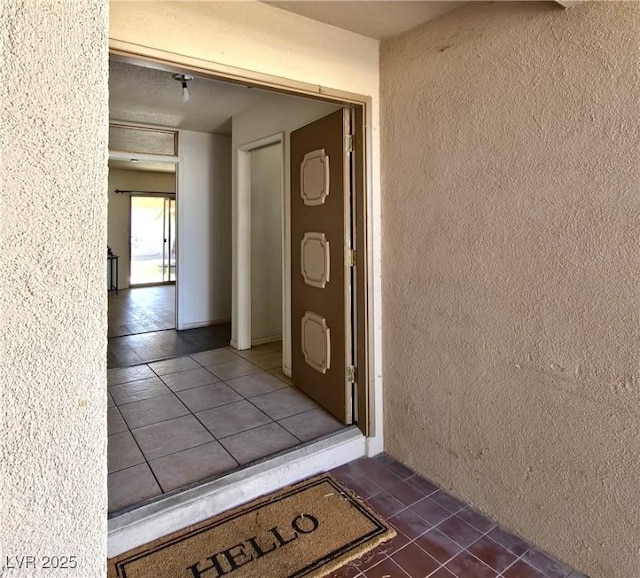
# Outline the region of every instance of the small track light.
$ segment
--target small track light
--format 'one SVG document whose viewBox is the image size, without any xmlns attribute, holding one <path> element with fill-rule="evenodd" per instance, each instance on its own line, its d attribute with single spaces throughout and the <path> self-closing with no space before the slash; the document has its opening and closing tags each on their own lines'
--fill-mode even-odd
<svg viewBox="0 0 640 578">
<path fill-rule="evenodd" d="M 194 77 L 190 75 L 180 74 L 173 74 L 173 79 L 181 83 L 182 87 L 182 102 L 186 103 L 190 101 L 190 94 L 188 88 L 188 82 L 194 79 Z"/>
</svg>

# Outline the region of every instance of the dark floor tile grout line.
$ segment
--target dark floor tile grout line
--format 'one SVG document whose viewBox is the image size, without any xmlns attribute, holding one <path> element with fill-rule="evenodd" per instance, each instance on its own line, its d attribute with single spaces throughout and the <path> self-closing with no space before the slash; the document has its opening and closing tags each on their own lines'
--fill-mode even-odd
<svg viewBox="0 0 640 578">
<path fill-rule="evenodd" d="M 144 427 L 148 427 L 152 425 L 156 425 L 161 423 L 165 423 L 174 419 L 178 419 L 189 415 L 193 416 L 208 433 L 213 437 L 213 441 L 219 442 L 213 434 L 198 418 L 186 405 L 179 397 L 176 393 L 167 386 L 169 390 L 174 396 L 184 407 L 188 413 L 182 416 L 178 416 L 150 424 L 147 426 L 141 426 L 141 428 L 133 428 L 137 430 Z M 166 493 L 156 476 L 151 467 L 150 461 L 146 455 L 142 450 L 138 443 L 132 430 L 123 415 L 122 417 L 125 423 L 135 441 L 139 448 L 143 456 L 162 492 L 162 493 Z M 169 455 L 174 455 L 181 452 L 180 451 L 184 451 L 198 447 L 207 443 L 211 443 L 211 440 L 210 440 L 201 444 L 197 444 L 188 448 L 167 454 L 166 456 L 159 456 L 159 458 L 153 458 L 158 459 L 161 457 L 165 457 Z M 219 444 L 228 455 L 237 463 L 237 461 L 228 451 L 222 444 Z M 116 403 L 116 407 L 119 408 L 119 407 Z M 166 393 L 161 395 L 167 395 Z M 121 405 L 127 405 L 126 403 Z M 152 398 L 146 398 L 149 399 L 154 399 Z M 146 401 L 144 400 L 138 400 L 141 401 Z"/>
<path fill-rule="evenodd" d="M 267 372 L 272 370 L 265 369 L 254 363 L 249 359 L 231 350 L 233 349 L 228 347 L 223 349 L 228 351 L 240 359 L 247 362 L 256 367 L 262 372 Z M 209 370 L 208 367 L 212 367 L 216 365 L 219 365 L 236 361 L 237 360 L 231 360 L 233 361 L 222 362 L 215 364 L 201 365 L 213 373 L 213 371 Z M 197 363 L 201 363 L 196 360 L 191 355 L 197 355 L 197 353 L 186 355 Z M 268 351 L 264 354 L 275 353 L 280 353 L 282 357 L 282 352 L 272 351 Z M 233 379 L 237 377 L 243 377 L 245 376 L 236 376 L 236 377 L 227 379 Z M 245 374 L 248 375 L 253 375 L 251 374 Z M 215 351 L 214 349 L 210 351 Z"/>
<path fill-rule="evenodd" d="M 226 436 L 223 438 L 216 438 L 210 430 L 209 430 L 200 422 L 207 431 L 209 433 L 213 436 L 214 440 L 209 440 L 195 445 L 185 449 L 174 452 L 151 459 L 147 458 L 147 457 L 140 447 L 132 431 L 125 422 L 128 428 L 129 433 L 131 433 L 133 438 L 141 453 L 145 461 L 137 464 L 133 464 L 110 473 L 110 474 L 127 470 L 144 464 L 148 466 L 163 495 L 183 488 L 167 491 L 163 489 L 162 485 L 157 478 L 151 464 L 153 461 L 175 455 L 179 453 L 200 447 L 208 444 L 214 442 L 218 443 L 222 448 L 232 459 L 236 463 L 238 468 L 244 467 L 254 461 L 262 459 L 268 456 L 263 456 L 249 462 L 246 464 L 241 464 L 229 451 L 224 445 L 222 441 L 230 437 L 250 431 L 266 425 L 270 425 L 270 423 L 278 423 L 272 419 L 269 424 L 264 424 Z M 229 472 L 223 472 L 218 475 L 211 476 L 210 478 L 205 478 L 202 480 L 197 480 L 193 483 L 199 483 L 203 481 L 212 480 L 216 479 L 222 475 L 228 473 Z M 180 417 L 187 417 L 185 416 L 179 416 L 176 418 L 172 418 L 157 423 L 163 423 L 172 419 L 177 419 Z M 306 443 L 293 434 L 291 434 L 301 443 Z M 124 433 L 123 431 L 118 433 Z"/>
<path fill-rule="evenodd" d="M 145 457 L 145 461 L 150 465 L 150 463 L 156 460 L 165 458 L 171 456 L 173 456 L 179 453 L 200 447 L 214 442 L 219 443 L 215 438 L 214 440 L 209 440 L 184 449 L 173 452 L 150 459 L 143 455 Z M 235 458 L 232 459 L 237 462 Z M 127 467 L 122 469 L 128 469 Z"/>
<path fill-rule="evenodd" d="M 144 460 L 144 464 L 146 464 L 152 475 L 161 492 L 161 493 L 165 493 L 155 473 L 151 467 L 147 458 L 133 432 L 129 425 L 122 415 L 118 409 L 122 419 L 126 426 L 128 431 L 133 439 Z M 115 470 L 118 471 L 122 471 L 129 468 L 124 468 L 121 470 Z M 108 472 L 108 474 L 114 473 L 116 472 Z M 141 464 L 135 464 L 138 465 L 143 465 Z M 129 467 L 134 467 L 133 465 Z M 116 404 L 116 408 L 118 407 Z"/>
<path fill-rule="evenodd" d="M 200 424 L 213 438 L 234 461 L 239 464 L 239 463 L 231 453 L 227 449 L 223 444 L 221 444 L 214 434 L 205 425 L 198 417 L 195 412 L 192 411 L 177 394 L 167 386 L 171 392 L 186 409 L 189 415 L 193 416 Z M 198 444 L 189 448 L 184 449 L 179 451 L 184 451 L 198 447 L 206 444 Z M 170 419 L 178 419 L 176 418 L 171 418 L 157 423 L 165 423 L 166 421 L 170 421 Z M 180 452 L 178 451 L 166 455 L 173 455 Z M 147 457 L 143 451 L 143 455 L 147 460 Z M 180 417 L 187 417 L 186 416 L 177 416 Z M 162 493 L 166 493 L 164 489 Z M 207 441 L 209 442 L 204 443 L 211 443 L 211 441 Z M 149 425 L 155 425 L 154 423 Z M 166 457 L 165 455 L 161 457 Z"/>
<path fill-rule="evenodd" d="M 195 353 L 173 356 L 155 361 L 151 361 L 136 363 L 124 367 L 108 368 L 112 370 L 121 369 L 127 369 L 132 367 L 147 366 L 156 376 L 162 380 L 163 375 L 172 375 L 186 371 L 189 371 L 196 368 L 178 370 L 178 371 L 161 374 L 158 373 L 150 366 L 154 364 L 181 358 L 189 358 L 197 364 L 211 373 L 218 379 L 225 381 L 220 378 L 209 368 L 219 364 L 228 363 L 231 361 L 210 364 L 206 365 L 193 358 L 193 356 L 210 351 L 226 350 L 233 354 L 240 360 L 246 361 L 255 367 L 261 372 L 267 373 L 271 371 L 275 371 L 279 368 L 269 369 L 265 369 L 252 362 L 248 359 L 234 352 L 228 346 L 214 349 Z M 146 379 L 151 379 L 154 377 L 148 377 L 115 384 L 108 385 L 108 387 L 112 387 Z M 229 379 L 234 379 L 240 377 L 245 377 L 245 375 L 239 375 Z M 282 353 L 276 351 L 266 353 Z M 273 376 L 281 381 L 280 377 Z"/>
<path fill-rule="evenodd" d="M 109 390 L 114 387 L 118 387 L 123 385 L 127 385 L 138 382 L 139 381 L 143 381 L 151 379 L 157 379 L 155 378 L 162 379 L 158 376 L 156 375 L 154 376 L 150 376 L 145 378 L 141 378 L 133 380 L 120 383 L 107 385 L 107 389 Z M 137 367 L 139 366 L 134 366 Z"/>
<path fill-rule="evenodd" d="M 205 429 L 213 438 L 213 440 L 219 443 L 223 448 L 227 454 L 229 454 L 232 459 L 238 463 L 236 458 L 221 442 L 229 437 L 257 429 L 274 423 L 278 425 L 288 433 L 294 437 L 299 443 L 298 445 L 305 442 L 293 432 L 288 429 L 280 422 L 287 419 L 313 411 L 317 410 L 319 408 L 312 408 L 284 417 L 279 420 L 273 418 L 264 412 L 258 407 L 251 403 L 250 398 L 247 398 L 235 390 L 243 399 L 223 404 L 197 412 L 192 411 L 178 395 L 179 392 L 170 391 L 180 402 L 184 406 L 188 413 L 180 416 L 176 416 L 137 428 L 131 428 L 122 415 L 125 424 L 135 439 L 134 430 L 136 430 L 178 419 L 192 415 Z M 268 423 L 262 424 L 222 437 L 217 437 L 200 419 L 197 414 L 211 409 L 215 409 L 229 405 L 233 403 L 238 403 L 241 401 L 247 401 L 270 420 Z M 188 448 L 167 454 L 167 456 L 186 451 L 207 443 L 212 443 L 209 441 Z M 115 408 L 119 410 L 120 406 L 128 405 L 131 403 L 137 403 L 141 401 L 146 401 L 153 398 L 153 397 L 117 405 L 116 403 Z M 207 385 L 217 385 L 218 383 L 222 383 L 232 388 L 232 386 L 222 381 Z M 147 462 L 153 461 L 148 459 L 140 447 L 140 449 L 142 454 Z M 289 386 L 283 382 L 283 387 L 273 391 L 279 391 Z M 262 395 L 267 395 L 274 392 L 268 392 Z M 168 395 L 164 393 L 154 397 L 158 397 L 161 395 Z M 253 398 L 260 397 L 259 395 L 257 396 L 253 396 Z M 195 387 L 205 387 L 206 385 Z M 187 391 L 187 389 L 180 391 Z M 160 458 L 154 458 L 155 460 Z M 165 456 L 159 456 L 162 457 L 167 457 Z M 195 388 L 188 388 L 193 389 Z"/>
<path fill-rule="evenodd" d="M 233 455 L 226 447 L 221 441 L 222 438 L 219 439 L 200 419 L 193 411 L 191 414 L 205 429 L 213 438 L 223 449 L 238 465 L 240 465 L 239 461 Z M 229 404 L 224 404 L 227 405 Z M 214 409 L 216 408 L 211 408 Z M 205 411 L 207 410 L 202 410 Z"/>
<path fill-rule="evenodd" d="M 182 357 L 190 359 L 200 368 L 204 368 L 219 381 L 209 384 L 201 384 L 175 392 L 162 378 L 195 369 L 195 367 L 161 374 L 154 370 L 151 366 L 155 361 L 136 364 L 132 367 L 146 366 L 154 375 L 120 383 L 108 385 L 107 390 L 113 401 L 113 406 L 125 424 L 127 432 L 131 435 L 144 461 L 109 473 L 120 472 L 139 465 L 146 465 L 162 494 L 171 493 L 164 489 L 152 466 L 153 461 L 164 458 L 208 444 L 215 441 L 239 468 L 244 467 L 227 448 L 222 441 L 230 437 L 241 434 L 272 424 L 276 424 L 294 438 L 298 442 L 290 447 L 295 447 L 306 442 L 282 425 L 281 421 L 319 409 L 317 407 L 309 408 L 284 417 L 279 420 L 273 418 L 254 404 L 251 400 L 287 388 L 298 389 L 284 381 L 279 375 L 275 375 L 270 371 L 275 371 L 279 368 L 269 370 L 260 366 L 232 351 L 227 347 L 226 349 L 239 359 L 246 361 L 258 370 L 249 374 L 230 377 L 225 379 L 231 380 L 257 374 L 261 374 L 276 378 L 283 385 L 279 388 L 248 398 L 238 391 L 229 383 L 215 374 L 211 368 L 219 364 L 204 365 L 192 357 L 193 354 L 181 355 L 166 359 L 177 359 Z M 268 419 L 267 423 L 253 427 L 219 438 L 200 420 L 196 412 L 191 410 L 178 394 L 183 391 L 218 384 L 222 384 L 232 389 L 244 401 L 248 402 Z M 211 435 L 212 439 L 168 454 L 151 459 L 145 454 L 133 431 L 189 416 L 193 416 L 202 427 Z M 179 401 L 187 413 L 183 415 L 170 418 L 135 428 L 131 428 L 121 412 L 121 408 L 130 404 L 147 401 L 166 394 L 170 393 Z M 109 388 L 157 378 L 169 390 L 150 397 L 117 404 L 111 395 Z M 209 409 L 216 409 L 236 402 L 230 402 Z M 278 353 L 282 355 L 281 351 L 273 350 L 264 353 Z M 216 479 L 219 475 L 209 478 Z M 267 456 L 263 456 L 256 459 L 262 459 Z M 126 369 L 124 368 L 110 368 L 114 369 Z"/>
<path fill-rule="evenodd" d="M 226 385 L 235 391 L 239 395 L 243 397 L 243 398 L 247 400 L 251 399 L 279 391 L 288 387 L 293 387 L 288 385 L 284 382 L 282 382 L 283 386 L 278 388 L 271 391 L 266 392 L 248 397 L 244 395 L 240 392 L 231 384 L 227 382 L 222 382 Z M 250 374 L 253 375 L 258 375 L 256 374 Z M 237 378 L 232 378 L 235 379 Z"/>
<path fill-rule="evenodd" d="M 239 392 L 231 385 L 226 382 L 220 380 L 210 384 L 203 384 L 195 386 L 190 388 L 187 388 L 177 391 L 172 390 L 163 380 L 163 384 L 168 388 L 169 393 L 165 392 L 159 393 L 150 397 L 126 402 L 118 404 L 114 401 L 114 406 L 120 413 L 120 408 L 134 403 L 138 403 L 148 401 L 155 398 L 167 395 L 172 394 L 176 397 L 187 410 L 189 413 L 197 417 L 196 414 L 226 406 L 243 401 L 247 401 L 250 403 L 250 399 L 258 397 L 284 389 L 289 386 L 283 382 L 283 387 L 276 389 L 271 392 L 267 392 L 264 394 L 260 394 L 256 396 L 252 396 L 252 398 L 248 398 L 244 396 Z M 200 387 L 205 387 L 213 385 L 218 385 L 222 384 L 233 389 L 234 392 L 242 398 L 242 400 L 237 400 L 221 404 L 213 407 L 200 410 L 196 411 L 190 409 L 186 404 L 179 396 L 178 394 L 184 391 L 188 391 L 192 389 L 196 389 Z M 188 414 L 185 414 L 181 416 L 177 416 L 158 421 L 147 425 L 131 429 L 141 429 L 141 428 L 162 423 L 183 417 L 184 417 Z M 296 415 L 299 415 L 308 411 L 312 411 L 318 408 L 314 408 L 302 411 L 280 419 L 287 419 Z M 271 421 L 276 422 L 281 420 L 276 420 L 265 414 Z M 262 410 L 253 404 L 251 404 L 255 407 L 264 414 Z M 202 425 L 209 431 L 204 424 Z M 210 434 L 214 435 L 211 431 Z M 141 381 L 140 379 L 135 381 Z M 130 383 L 135 383 L 133 382 L 127 382 Z M 121 385 L 126 385 L 124 384 L 118 384 Z"/>
<path fill-rule="evenodd" d="M 108 347 L 107 363 L 110 369 L 123 368 L 159 362 L 178 357 L 189 356 L 206 350 L 229 348 L 229 329 L 224 325 L 188 330 L 189 335 L 178 335 L 175 330 L 159 330 L 144 334 L 136 334 L 125 337 L 110 337 Z M 202 340 L 207 340 L 206 346 L 203 346 Z M 162 338 L 169 336 L 168 341 Z M 173 351 L 168 355 L 167 350 Z M 202 335 L 203 331 L 206 335 Z"/>
<path fill-rule="evenodd" d="M 220 443 L 224 440 L 237 435 L 243 434 L 247 432 L 255 430 L 268 425 L 274 424 L 281 425 L 276 421 L 269 417 L 270 421 L 268 423 L 262 424 L 228 435 L 221 438 L 216 438 Z M 295 436 L 300 443 L 305 443 Z M 262 456 L 265 457 L 267 456 Z M 262 458 L 257 458 L 260 459 Z"/>
<path fill-rule="evenodd" d="M 233 456 L 221 442 L 223 440 L 229 437 L 259 428 L 272 423 L 278 423 L 278 422 L 257 408 L 262 413 L 270 420 L 268 423 L 263 424 L 246 429 L 227 436 L 221 437 L 217 437 L 199 418 L 196 413 L 192 412 L 184 402 L 179 398 L 175 392 L 172 392 L 175 396 L 187 410 L 190 413 L 170 418 L 149 424 L 145 426 L 141 426 L 140 428 L 133 428 L 136 430 L 168 422 L 173 420 L 178 419 L 192 415 L 213 438 L 213 442 L 214 441 L 218 442 L 231 457 L 237 462 L 236 458 Z M 193 448 L 198 447 L 207 443 L 211 443 L 211 440 L 200 444 L 198 444 L 189 448 L 184 448 L 186 449 L 176 451 L 165 455 L 173 455 Z M 239 403 L 240 401 L 232 402 L 228 404 L 224 404 L 210 409 L 215 409 L 229 405 L 233 403 Z M 305 443 L 293 434 L 300 443 Z M 142 452 L 142 453 L 146 460 L 146 455 Z M 133 431 L 131 428 L 130 430 L 133 436 Z M 210 410 L 202 410 L 203 412 Z M 245 399 L 244 399 L 244 401 L 250 401 Z M 286 429 L 282 425 L 283 429 Z M 149 399 L 154 399 L 152 398 L 146 398 Z M 145 400 L 139 400 L 142 401 L 147 401 Z M 162 457 L 167 457 L 165 456 L 159 456 Z M 127 423 L 127 427 L 129 427 Z"/>
<path fill-rule="evenodd" d="M 245 398 L 245 400 L 249 402 L 254 407 L 259 411 L 271 419 L 273 422 L 278 423 L 278 425 L 287 431 L 285 427 L 280 424 L 279 423 L 280 420 L 275 420 L 277 419 L 273 418 L 253 403 L 252 404 L 251 399 L 254 399 L 261 396 L 255 396 L 252 398 Z M 287 419 L 296 415 L 299 415 L 306 412 L 302 411 L 304 412 L 299 412 L 295 414 L 281 418 L 280 419 L 282 420 Z M 278 391 L 285 388 L 281 388 L 272 392 L 268 392 L 264 394 L 260 394 L 263 395 L 267 395 L 271 393 L 275 393 L 273 392 Z M 300 439 L 292 433 L 296 439 Z M 317 408 L 312 408 L 315 409 Z"/>
</svg>

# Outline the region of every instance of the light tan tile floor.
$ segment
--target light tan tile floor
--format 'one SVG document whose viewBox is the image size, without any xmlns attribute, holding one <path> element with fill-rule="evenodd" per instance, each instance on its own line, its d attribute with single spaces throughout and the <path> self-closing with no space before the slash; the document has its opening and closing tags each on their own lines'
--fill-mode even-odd
<svg viewBox="0 0 640 578">
<path fill-rule="evenodd" d="M 217 477 L 242 466 L 341 429 L 344 426 L 297 389 L 279 369 L 281 362 L 281 344 L 265 344 L 241 353 L 228 347 L 143 365 L 108 370 L 108 425 L 109 513 L 129 508 L 165 493 L 194 485 L 200 481 Z"/>
</svg>

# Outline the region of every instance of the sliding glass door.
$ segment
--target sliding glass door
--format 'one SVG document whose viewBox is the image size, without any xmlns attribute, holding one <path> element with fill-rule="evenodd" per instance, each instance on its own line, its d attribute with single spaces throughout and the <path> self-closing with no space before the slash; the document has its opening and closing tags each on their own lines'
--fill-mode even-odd
<svg viewBox="0 0 640 578">
<path fill-rule="evenodd" d="M 166 196 L 138 195 L 132 194 L 130 217 L 131 237 L 130 286 L 170 283 L 175 282 L 176 277 L 175 224 L 175 198 Z"/>
<path fill-rule="evenodd" d="M 175 282 L 176 278 L 176 237 L 175 232 L 176 228 L 175 223 L 176 216 L 175 203 L 175 198 L 171 197 L 165 199 L 165 236 L 164 251 L 165 259 L 163 262 L 163 274 L 165 277 L 165 282 Z"/>
</svg>

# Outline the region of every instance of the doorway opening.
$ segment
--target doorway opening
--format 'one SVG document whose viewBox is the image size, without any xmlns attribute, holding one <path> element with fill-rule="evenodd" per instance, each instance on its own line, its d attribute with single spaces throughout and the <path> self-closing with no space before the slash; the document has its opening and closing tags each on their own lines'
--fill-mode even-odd
<svg viewBox="0 0 640 578">
<path fill-rule="evenodd" d="M 109 471 L 110 512 L 112 516 L 202 482 L 326 436 L 354 424 L 365 432 L 368 426 L 367 395 L 367 356 L 355 372 L 360 354 L 367 352 L 366 332 L 354 329 L 367 315 L 366 248 L 364 180 L 364 115 L 355 111 L 345 124 L 343 111 L 352 107 L 349 101 L 311 99 L 239 85 L 201 73 L 190 87 L 192 107 L 197 102 L 199 86 L 234 93 L 233 103 L 244 97 L 252 100 L 217 127 L 223 133 L 201 133 L 182 123 L 189 115 L 183 111 L 177 125 L 158 127 L 177 130 L 180 162 L 178 184 L 178 334 L 212 327 L 228 311 L 232 332 L 225 343 L 202 343 L 200 348 L 109 371 L 110 420 Z M 293 160 L 291 144 L 295 132 L 335 114 L 339 116 L 333 149 L 317 141 Z M 292 238 L 292 198 L 295 182 L 297 199 L 307 199 L 308 236 Z M 299 359 L 325 378 L 305 394 L 290 361 L 297 350 Z M 292 314 L 292 276 L 301 277 L 308 288 L 306 301 L 298 301 L 304 315 Z M 338 287 L 337 318 L 317 307 L 326 286 Z M 200 167 L 192 159 L 208 141 L 228 151 L 228 165 L 224 165 L 224 154 L 207 157 Z M 324 400 L 312 399 L 322 388 L 336 387 L 341 401 L 327 411 Z M 183 68 L 147 62 L 142 74 L 158 75 L 184 72 Z M 338 211 L 337 235 L 319 217 L 329 207 L 328 196 Z M 135 66 L 130 59 L 119 59 L 113 68 Z M 146 120 L 140 116 L 112 120 L 132 123 Z M 216 282 L 228 275 L 228 293 Z M 360 246 L 360 268 L 356 273 L 354 255 Z M 214 179 L 202 186 L 199 170 Z M 225 190 L 224 172 L 231 178 Z M 203 275 L 202 262 L 210 265 Z M 360 142 L 359 153 L 351 144 Z M 291 337 L 294 324 L 298 338 Z"/>
<path fill-rule="evenodd" d="M 283 245 L 284 224 L 283 209 L 284 185 L 283 180 L 283 143 L 281 141 L 251 150 L 251 278 L 251 346 L 283 340 Z"/>
<path fill-rule="evenodd" d="M 238 198 L 235 265 L 236 269 L 237 289 L 232 296 L 237 314 L 233 320 L 231 346 L 239 350 L 247 350 L 253 347 L 278 341 L 283 344 L 284 352 L 279 365 L 286 375 L 291 376 L 290 365 L 287 361 L 286 346 L 289 342 L 288 285 L 289 260 L 287 246 L 286 194 L 284 172 L 285 161 L 284 154 L 284 133 L 279 133 L 237 146 L 237 194 Z"/>
<path fill-rule="evenodd" d="M 116 260 L 118 286 L 109 291 L 108 306 L 108 367 L 120 367 L 156 358 L 159 354 L 158 345 L 168 341 L 167 332 L 175 330 L 177 313 L 176 300 L 176 275 L 178 255 L 176 240 L 176 178 L 178 159 L 143 154 L 135 155 L 112 152 L 109 159 L 108 246 Z"/>
</svg>

